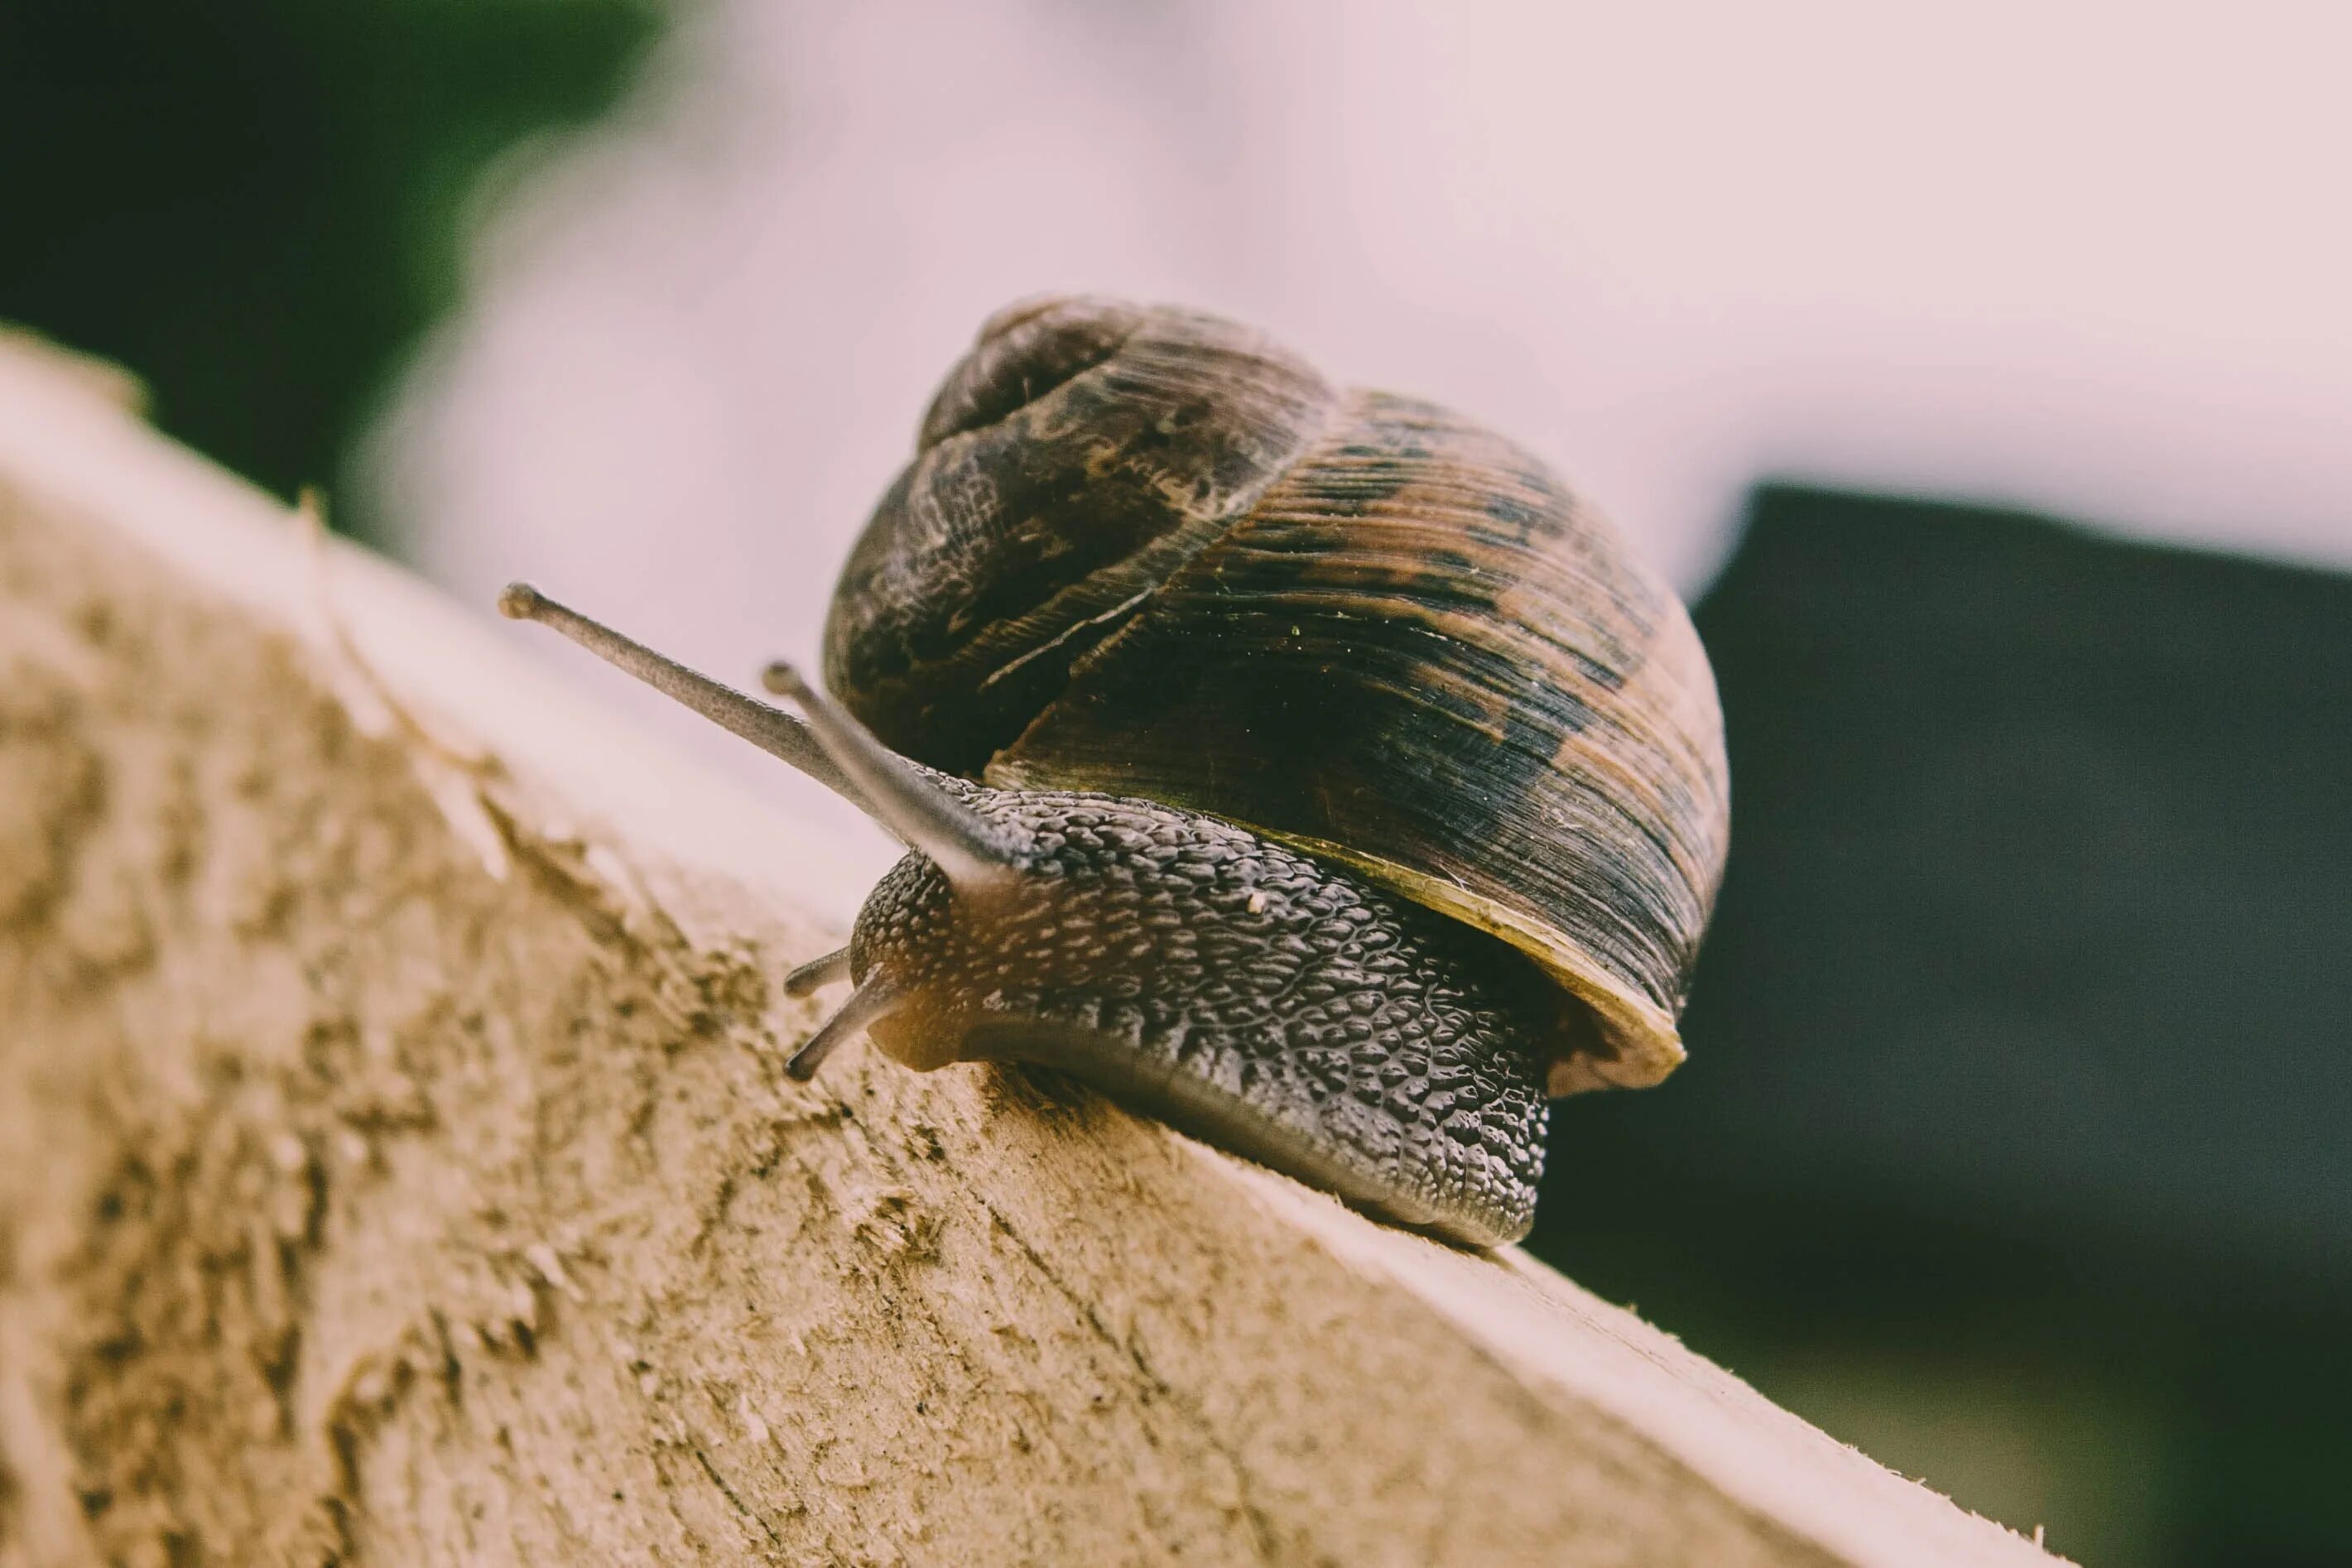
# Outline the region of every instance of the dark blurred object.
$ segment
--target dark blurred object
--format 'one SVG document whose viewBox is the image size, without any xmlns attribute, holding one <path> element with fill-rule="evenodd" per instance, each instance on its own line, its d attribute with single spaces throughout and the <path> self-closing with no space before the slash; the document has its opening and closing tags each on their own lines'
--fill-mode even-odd
<svg viewBox="0 0 2352 1568">
<path fill-rule="evenodd" d="M 1661 1091 L 1562 1106 L 1538 1250 L 1600 1290 L 1628 1297 L 1831 1430 L 2024 1528 L 2046 1503 L 2055 1547 L 2097 1560 L 2273 1564 L 2352 1561 L 2352 578 L 2115 541 L 2018 515 L 1772 487 L 1759 493 L 1738 554 L 1696 615 L 1720 679 L 1734 768 L 1734 837 L 1728 876 L 1685 1026 L 1692 1061 Z"/>
<path fill-rule="evenodd" d="M 612 99 L 654 32 L 655 12 L 633 0 L 260 0 L 193 6 L 176 0 L 10 0 L 0 14 L 0 315 L 132 367 L 149 383 L 159 424 L 233 468 L 281 491 L 338 478 L 341 460 L 401 356 L 455 296 L 461 273 L 463 201 L 486 163 L 532 132 L 593 115 Z"/>
<path fill-rule="evenodd" d="M 1893 1163 L 1971 1204 L 2040 1208 L 2060 1224 L 2086 1216 L 2253 1265 L 2352 1270 L 2352 580 L 2250 562 L 2125 544 L 2012 516 L 1773 489 L 1759 499 L 1748 539 L 1698 616 L 1723 684 L 1740 793 L 1739 845 L 1690 1026 L 1712 1056 L 1738 1061 L 1747 1116 L 1727 1119 L 1725 1131 L 1763 1152 L 1847 1179 Z M 1697 1072 L 1691 1097 L 1712 1100 L 1729 1076 Z"/>
</svg>

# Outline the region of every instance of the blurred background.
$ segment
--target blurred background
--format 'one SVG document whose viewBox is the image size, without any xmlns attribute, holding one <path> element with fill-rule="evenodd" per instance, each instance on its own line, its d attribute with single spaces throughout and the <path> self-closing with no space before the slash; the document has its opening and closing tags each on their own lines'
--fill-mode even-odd
<svg viewBox="0 0 2352 1568">
<path fill-rule="evenodd" d="M 2088 1563 L 2334 1564 L 2352 1560 L 2352 633 L 2351 14 L 2331 4 L 2179 7 L 2082 0 L 1555 7 L 1020 0 L 926 5 L 625 0 L 8 0 L 0 9 L 0 312 L 146 376 L 161 425 L 274 489 L 326 482 L 342 524 L 479 602 L 523 571 L 688 661 L 737 679 L 776 653 L 811 659 L 831 578 L 943 371 L 989 310 L 1017 295 L 1076 287 L 1194 303 L 1266 325 L 1339 376 L 1446 400 L 1523 440 L 1601 503 L 1690 595 L 1722 683 L 1737 784 L 1733 858 L 1685 1030 L 1693 1061 L 1663 1089 L 1563 1105 L 1536 1251 L 1881 1459 Z M 862 826 L 698 722 L 638 703 L 646 719 L 852 835 Z"/>
</svg>

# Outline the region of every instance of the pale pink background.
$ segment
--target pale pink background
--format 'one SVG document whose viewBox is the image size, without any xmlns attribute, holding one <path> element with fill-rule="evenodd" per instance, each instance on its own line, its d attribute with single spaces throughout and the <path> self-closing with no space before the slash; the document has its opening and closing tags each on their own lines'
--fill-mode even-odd
<svg viewBox="0 0 2352 1568">
<path fill-rule="evenodd" d="M 379 430 L 366 479 L 426 568 L 479 601 L 523 572 L 695 663 L 740 679 L 772 653 L 811 658 L 830 578 L 871 501 L 902 458 L 929 390 L 988 310 L 1024 292 L 1087 287 L 1207 305 L 1275 328 L 1343 376 L 1446 399 L 1524 438 L 1601 500 L 1687 590 L 1702 586 L 1726 547 L 1744 489 L 1766 473 L 2029 504 L 2152 535 L 2352 563 L 2352 7 L 2318 4 L 2189 7 L 2104 1 L 1548 6 L 1025 3 L 805 6 L 738 0 L 698 9 L 624 112 L 590 138 L 518 159 L 483 198 L 470 309 L 434 343 Z M 677 731 L 733 761 L 742 749 L 688 720 Z"/>
</svg>

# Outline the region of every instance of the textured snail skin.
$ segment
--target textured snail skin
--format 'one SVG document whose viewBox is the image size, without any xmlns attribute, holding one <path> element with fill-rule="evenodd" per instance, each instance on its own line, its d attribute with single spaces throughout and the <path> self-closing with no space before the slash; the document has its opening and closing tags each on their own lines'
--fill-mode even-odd
<svg viewBox="0 0 2352 1568">
<path fill-rule="evenodd" d="M 1056 792 L 1006 792 L 944 781 L 982 816 L 1029 829 L 1035 847 L 1013 874 L 989 889 L 953 888 L 931 860 L 910 853 L 871 892 L 854 928 L 849 963 L 862 989 L 878 984 L 898 999 L 869 1032 L 885 1051 L 919 1069 L 960 1060 L 1015 1060 L 1064 1069 L 1126 1103 L 1399 1223 L 1480 1247 L 1517 1240 L 1531 1224 L 1549 1111 L 1538 1050 L 1558 1002 L 1538 970 L 1518 955 L 1428 910 L 1399 901 L 1245 830 L 1148 802 Z"/>
<path fill-rule="evenodd" d="M 1727 849 L 1728 779 L 1713 677 L 1682 605 L 1601 519 L 1526 451 L 1448 411 L 1406 398 L 1335 388 L 1306 363 L 1243 326 L 1190 311 L 1076 298 L 1028 302 L 993 319 L 934 399 L 913 460 L 883 499 L 845 570 L 825 629 L 826 683 L 879 737 L 910 758 L 1005 788 L 1083 790 L 1148 798 L 1248 826 L 1518 947 L 1585 1008 L 1588 1025 L 1548 1036 L 1550 1092 L 1655 1082 L 1683 1059 L 1676 1022 Z"/>
</svg>

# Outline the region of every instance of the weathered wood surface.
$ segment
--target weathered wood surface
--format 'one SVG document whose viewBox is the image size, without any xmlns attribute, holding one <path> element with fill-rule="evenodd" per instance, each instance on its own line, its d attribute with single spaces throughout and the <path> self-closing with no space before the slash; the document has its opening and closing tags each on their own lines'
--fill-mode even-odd
<svg viewBox="0 0 2352 1568">
<path fill-rule="evenodd" d="M 801 910 L 853 898 L 817 840 L 547 686 L 484 623 L 354 550 L 322 557 L 347 647 L 321 611 L 320 553 L 283 510 L 163 440 L 45 353 L 0 344 L 0 1563 L 344 1562 L 2032 1563 L 2040 1552 L 1817 1433 L 1663 1334 L 1514 1252 L 1478 1258 L 1370 1224 L 1327 1200 L 1045 1081 L 967 1068 L 919 1078 L 852 1049 L 807 1088 L 780 1073 L 783 1049 L 814 1021 L 773 979 L 824 940 Z"/>
</svg>

